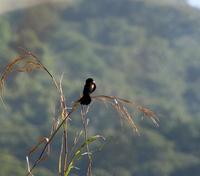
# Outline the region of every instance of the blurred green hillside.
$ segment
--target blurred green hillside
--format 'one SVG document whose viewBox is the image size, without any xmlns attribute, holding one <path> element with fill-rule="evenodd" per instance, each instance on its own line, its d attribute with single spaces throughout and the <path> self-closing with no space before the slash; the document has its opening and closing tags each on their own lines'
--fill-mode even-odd
<svg viewBox="0 0 200 176">
<path fill-rule="evenodd" d="M 133 135 L 131 130 L 126 125 L 122 126 L 116 113 L 102 104 L 95 102 L 92 106 L 89 113 L 91 134 L 103 134 L 107 139 L 103 148 L 94 155 L 94 176 L 101 176 L 200 176 L 200 95 L 199 91 L 200 85 L 200 12 L 190 7 L 182 0 L 103 0 L 76 0 L 73 4 L 57 3 L 45 4 L 0 16 L 0 72 L 6 64 L 20 53 L 19 46 L 24 47 L 34 52 L 57 78 L 64 72 L 63 86 L 68 106 L 80 96 L 85 79 L 91 76 L 96 80 L 97 84 L 96 94 L 113 95 L 137 101 L 154 110 L 160 118 L 160 128 L 155 128 L 151 122 L 147 120 L 142 121 L 138 113 L 136 120 L 140 127 L 141 137 Z M 56 108 L 57 96 L 56 91 L 46 73 L 41 71 L 28 74 L 20 73 L 11 75 L 7 80 L 4 94 L 7 110 L 0 105 L 0 164 L 0 176 L 11 175 L 20 176 L 26 174 L 26 164 L 25 157 L 30 148 L 34 145 L 39 137 L 49 133 L 54 113 L 60 110 Z M 59 138 L 54 144 L 53 152 L 48 161 L 43 162 L 37 170 L 35 175 L 42 176 L 56 175 L 57 163 L 56 155 L 59 149 Z M 81 127 L 80 117 L 76 114 L 71 122 L 71 133 Z M 80 170 L 74 171 L 75 175 L 83 176 L 85 167 L 84 161 L 79 163 Z"/>
</svg>

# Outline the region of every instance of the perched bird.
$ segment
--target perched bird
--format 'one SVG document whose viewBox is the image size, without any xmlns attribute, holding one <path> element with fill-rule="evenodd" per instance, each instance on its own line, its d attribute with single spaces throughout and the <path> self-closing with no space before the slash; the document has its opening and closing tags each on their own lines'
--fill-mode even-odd
<svg viewBox="0 0 200 176">
<path fill-rule="evenodd" d="M 83 91 L 83 96 L 81 97 L 79 101 L 81 105 L 89 105 L 91 103 L 91 99 L 90 94 L 94 92 L 96 88 L 96 86 L 95 81 L 91 78 L 87 78 L 89 79 L 86 79 Z"/>
<path fill-rule="evenodd" d="M 83 95 L 87 95 L 90 94 L 95 91 L 96 87 L 95 81 L 91 78 L 88 78 L 85 83 L 83 91 Z"/>
</svg>

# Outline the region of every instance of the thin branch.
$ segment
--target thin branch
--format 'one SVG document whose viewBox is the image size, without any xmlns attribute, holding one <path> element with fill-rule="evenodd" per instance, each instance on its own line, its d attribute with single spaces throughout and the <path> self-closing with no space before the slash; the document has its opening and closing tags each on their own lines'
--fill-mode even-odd
<svg viewBox="0 0 200 176">
<path fill-rule="evenodd" d="M 39 164 L 43 156 L 43 155 L 47 148 L 49 144 L 50 144 L 54 137 L 57 133 L 61 127 L 62 127 L 65 122 L 74 111 L 72 111 L 74 110 L 70 111 L 67 115 L 62 121 L 52 134 L 49 138 L 49 140 L 45 145 L 42 150 L 38 158 L 34 163 L 32 167 L 30 168 L 30 172 Z M 28 176 L 31 174 L 29 173 L 26 175 Z"/>
</svg>

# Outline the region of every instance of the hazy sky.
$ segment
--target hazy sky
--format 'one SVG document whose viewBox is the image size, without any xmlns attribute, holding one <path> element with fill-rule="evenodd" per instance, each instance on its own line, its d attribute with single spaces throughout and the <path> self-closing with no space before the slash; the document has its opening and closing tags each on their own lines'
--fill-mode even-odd
<svg viewBox="0 0 200 176">
<path fill-rule="evenodd" d="M 0 0 L 0 13 L 2 13 L 15 9 L 22 8 L 33 5 L 33 4 L 40 3 L 38 0 L 33 1 L 31 0 L 27 1 L 29 0 Z"/>
<path fill-rule="evenodd" d="M 193 6 L 200 8 L 200 0 L 188 0 L 189 3 Z"/>
<path fill-rule="evenodd" d="M 23 8 L 34 5 L 40 3 L 49 2 L 49 1 L 53 2 L 56 1 L 54 2 L 60 1 L 64 1 L 66 2 L 71 0 L 0 0 L 0 14 L 15 9 Z"/>
<path fill-rule="evenodd" d="M 0 0 L 0 14 L 8 11 L 11 10 L 18 8 L 22 8 L 33 5 L 37 3 L 40 3 L 48 1 L 65 1 L 63 0 Z M 200 0 L 187 0 L 191 5 L 196 7 L 200 8 Z M 69 0 L 64 0 L 67 1 L 71 1 Z"/>
</svg>

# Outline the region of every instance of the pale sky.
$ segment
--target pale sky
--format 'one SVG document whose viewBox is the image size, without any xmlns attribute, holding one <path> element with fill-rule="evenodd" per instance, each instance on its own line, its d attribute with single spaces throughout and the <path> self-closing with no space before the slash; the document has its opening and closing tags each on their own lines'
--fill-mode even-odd
<svg viewBox="0 0 200 176">
<path fill-rule="evenodd" d="M 19 8 L 23 8 L 29 6 L 39 3 L 50 1 L 71 1 L 69 0 L 0 0 L 0 14 L 3 13 L 4 13 L 11 10 Z M 200 0 L 187 0 L 190 5 L 195 7 L 200 8 Z M 70 0 L 72 1 L 74 0 Z"/>
<path fill-rule="evenodd" d="M 188 0 L 189 4 L 195 7 L 196 7 L 200 8 L 200 0 Z"/>
<path fill-rule="evenodd" d="M 4 13 L 8 11 L 15 10 L 13 9 L 25 8 L 29 6 L 31 6 L 39 3 L 50 2 L 65 1 L 63 0 L 0 0 L 0 14 L 3 13 Z M 66 1 L 68 2 L 71 0 L 65 0 L 66 3 Z"/>
<path fill-rule="evenodd" d="M 24 8 L 28 6 L 31 6 L 35 4 L 40 3 L 40 1 L 38 0 L 33 1 L 31 0 L 0 0 L 0 13 L 3 13 L 11 10 L 20 8 Z"/>
</svg>

